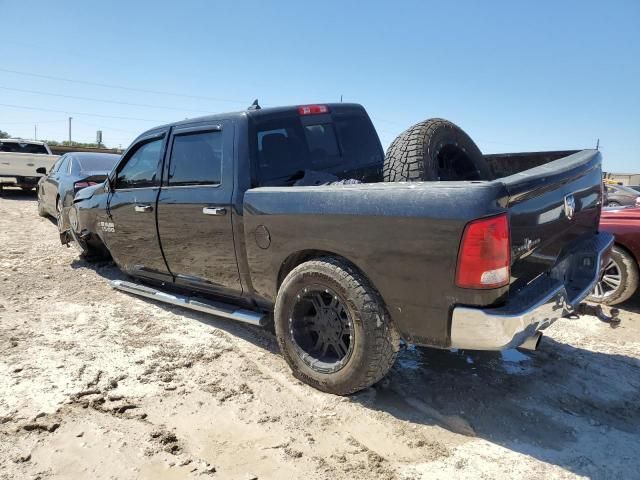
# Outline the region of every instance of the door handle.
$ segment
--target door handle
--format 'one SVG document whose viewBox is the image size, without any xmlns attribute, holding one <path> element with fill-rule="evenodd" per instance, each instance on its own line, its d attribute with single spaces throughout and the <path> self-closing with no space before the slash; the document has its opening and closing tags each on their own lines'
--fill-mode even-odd
<svg viewBox="0 0 640 480">
<path fill-rule="evenodd" d="M 204 207 L 202 211 L 204 215 L 211 215 L 222 216 L 226 215 L 226 208 L 218 207 Z"/>
<path fill-rule="evenodd" d="M 151 212 L 153 209 L 154 208 L 150 205 L 135 205 L 134 210 L 135 208 L 135 212 L 142 212 L 140 213 L 147 212 Z"/>
</svg>

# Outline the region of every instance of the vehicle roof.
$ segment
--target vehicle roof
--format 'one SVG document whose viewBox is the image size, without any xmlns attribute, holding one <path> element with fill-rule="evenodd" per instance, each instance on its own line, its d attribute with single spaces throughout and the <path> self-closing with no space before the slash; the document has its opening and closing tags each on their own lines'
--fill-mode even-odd
<svg viewBox="0 0 640 480">
<path fill-rule="evenodd" d="M 622 185 L 608 185 L 606 186 L 614 188 L 631 195 L 637 195 L 640 193 L 639 192 L 628 186 Z"/>
<path fill-rule="evenodd" d="M 29 140 L 18 138 L 7 138 L 5 139 L 0 139 L 0 142 L 22 143 L 25 144 L 44 145 L 47 143 L 46 142 L 34 140 Z"/>
<path fill-rule="evenodd" d="M 287 106 L 267 107 L 255 110 L 246 110 L 215 114 L 191 118 L 161 125 L 152 128 L 140 134 L 132 143 L 134 143 L 140 138 L 148 135 L 165 128 L 179 126 L 208 121 L 224 120 L 247 117 L 257 118 L 285 113 L 297 113 L 297 109 L 303 105 L 325 105 L 329 107 L 330 112 L 339 111 L 360 110 L 365 111 L 362 105 L 354 103 L 320 103 L 291 105 Z"/>
<path fill-rule="evenodd" d="M 115 157 L 119 157 L 122 155 L 118 154 L 95 152 L 86 152 L 81 151 L 77 152 L 68 152 L 63 155 L 73 156 L 80 159 L 85 158 L 96 158 Z"/>
</svg>

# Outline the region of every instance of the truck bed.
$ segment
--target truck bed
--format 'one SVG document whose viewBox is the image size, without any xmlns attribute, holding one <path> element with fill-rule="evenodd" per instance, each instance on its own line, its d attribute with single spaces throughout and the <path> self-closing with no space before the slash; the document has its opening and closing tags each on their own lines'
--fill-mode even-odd
<svg viewBox="0 0 640 480">
<path fill-rule="evenodd" d="M 581 238 L 593 237 L 597 230 L 601 201 L 601 156 L 596 150 L 584 150 L 540 166 L 491 181 L 386 183 L 308 187 L 265 187 L 248 190 L 245 195 L 243 219 L 249 275 L 256 291 L 267 303 L 275 298 L 278 285 L 278 271 L 295 255 L 324 252 L 346 258 L 367 275 L 385 300 L 391 315 L 403 334 L 415 343 L 445 347 L 449 345 L 450 313 L 455 305 L 498 306 L 505 304 L 534 278 L 547 272 L 567 254 L 567 247 Z M 487 290 L 457 288 L 454 281 L 459 245 L 465 226 L 472 220 L 499 214 L 507 211 L 511 229 L 511 285 Z M 257 245 L 254 234 L 264 229 L 268 231 L 271 244 L 268 251 Z M 570 220 L 565 213 L 565 197 L 574 195 L 575 211 Z"/>
</svg>

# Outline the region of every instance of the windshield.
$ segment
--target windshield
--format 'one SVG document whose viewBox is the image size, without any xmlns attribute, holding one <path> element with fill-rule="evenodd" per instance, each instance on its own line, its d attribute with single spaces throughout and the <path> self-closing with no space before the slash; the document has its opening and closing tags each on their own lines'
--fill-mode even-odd
<svg viewBox="0 0 640 480">
<path fill-rule="evenodd" d="M 353 178 L 366 182 L 374 182 L 380 180 L 383 163 L 383 153 L 376 133 L 369 119 L 362 113 L 337 114 L 302 117 L 296 114 L 277 118 L 265 118 L 256 123 L 255 136 L 253 142 L 255 162 L 257 165 L 259 185 L 289 185 L 309 171 L 330 173 L 341 179 Z"/>
<path fill-rule="evenodd" d="M 0 152 L 22 153 L 37 154 L 49 154 L 45 146 L 41 144 L 22 143 L 16 142 L 4 142 L 0 141 Z"/>
</svg>

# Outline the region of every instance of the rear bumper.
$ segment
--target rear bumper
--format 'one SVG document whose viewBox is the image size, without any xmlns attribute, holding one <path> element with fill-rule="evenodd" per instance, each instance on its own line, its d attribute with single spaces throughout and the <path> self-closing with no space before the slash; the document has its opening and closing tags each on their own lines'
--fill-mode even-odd
<svg viewBox="0 0 640 480">
<path fill-rule="evenodd" d="M 485 309 L 461 306 L 455 307 L 452 314 L 451 329 L 451 347 L 478 350 L 501 350 L 520 346 L 537 331 L 545 328 L 559 318 L 573 310 L 592 290 L 599 279 L 613 244 L 613 236 L 605 231 L 579 243 L 559 261 L 549 273 L 539 277 L 517 293 L 511 295 L 506 305 L 498 308 L 489 308 Z"/>
<path fill-rule="evenodd" d="M 0 174 L 0 185 L 11 186 L 36 186 L 39 181 L 41 177 L 39 176 L 34 176 L 10 175 Z"/>
</svg>

